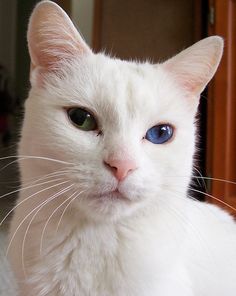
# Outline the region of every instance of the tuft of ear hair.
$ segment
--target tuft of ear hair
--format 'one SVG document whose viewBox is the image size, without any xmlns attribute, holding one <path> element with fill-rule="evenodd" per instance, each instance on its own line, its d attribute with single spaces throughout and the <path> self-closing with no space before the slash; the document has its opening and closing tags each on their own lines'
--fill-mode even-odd
<svg viewBox="0 0 236 296">
<path fill-rule="evenodd" d="M 170 73 L 172 73 L 174 78 L 179 85 L 186 90 L 188 94 L 199 96 L 204 89 L 215 73 L 220 62 L 223 53 L 223 49 L 224 43 L 222 38 L 218 36 L 211 36 L 200 41 L 191 46 L 165 62 L 163 65 L 166 70 Z"/>
<path fill-rule="evenodd" d="M 41 1 L 35 8 L 30 18 L 27 37 L 28 41 L 28 46 L 31 59 L 31 70 L 32 70 L 38 67 L 43 68 L 43 72 L 55 69 L 57 65 L 61 60 L 72 59 L 75 55 L 79 56 L 90 53 L 92 51 L 84 41 L 68 16 L 57 4 L 51 1 Z"/>
</svg>

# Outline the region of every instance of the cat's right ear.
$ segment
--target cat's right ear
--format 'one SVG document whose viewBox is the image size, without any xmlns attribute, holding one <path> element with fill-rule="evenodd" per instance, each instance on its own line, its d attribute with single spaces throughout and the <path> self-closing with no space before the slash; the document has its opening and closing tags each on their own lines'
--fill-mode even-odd
<svg viewBox="0 0 236 296">
<path fill-rule="evenodd" d="M 42 83 L 43 77 L 45 73 L 56 71 L 60 66 L 61 61 L 72 60 L 76 55 L 77 57 L 93 53 L 84 41 L 68 16 L 56 3 L 49 1 L 41 1 L 35 8 L 30 18 L 27 37 L 28 41 L 28 45 L 31 61 L 31 83 Z"/>
<path fill-rule="evenodd" d="M 200 93 L 203 91 L 207 84 L 213 76 L 216 71 L 221 59 L 223 51 L 223 39 L 218 36 L 211 36 L 200 41 L 191 46 L 170 59 L 166 61 L 163 65 L 166 70 L 171 74 L 175 80 L 186 92 L 199 98 Z"/>
</svg>

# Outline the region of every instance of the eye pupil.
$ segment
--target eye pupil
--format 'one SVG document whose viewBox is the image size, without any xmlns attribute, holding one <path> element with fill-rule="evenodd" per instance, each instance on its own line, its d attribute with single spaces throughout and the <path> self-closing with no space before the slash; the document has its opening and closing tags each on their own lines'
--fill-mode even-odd
<svg viewBox="0 0 236 296">
<path fill-rule="evenodd" d="M 81 108 L 72 108 L 68 110 L 68 116 L 72 123 L 77 127 L 83 130 L 88 131 L 94 130 L 97 129 L 97 124 L 95 119 L 88 111 Z"/>
<path fill-rule="evenodd" d="M 148 130 L 145 137 L 146 139 L 154 144 L 162 144 L 166 142 L 172 138 L 173 134 L 173 128 L 171 125 L 167 124 L 161 124 L 163 125 L 158 125 L 153 127 Z"/>
<path fill-rule="evenodd" d="M 80 112 L 76 111 L 78 112 L 73 111 L 75 112 L 70 112 L 70 117 L 72 121 L 77 123 L 78 125 L 82 125 L 86 119 L 88 116 L 89 118 L 89 113 L 88 115 L 85 111 L 81 110 Z"/>
</svg>

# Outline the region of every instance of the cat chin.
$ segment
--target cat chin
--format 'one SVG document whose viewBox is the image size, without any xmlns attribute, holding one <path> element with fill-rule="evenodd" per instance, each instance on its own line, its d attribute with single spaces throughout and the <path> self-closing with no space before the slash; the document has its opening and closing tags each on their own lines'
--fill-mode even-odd
<svg viewBox="0 0 236 296">
<path fill-rule="evenodd" d="M 108 192 L 102 193 L 104 194 L 99 194 L 91 195 L 90 198 L 91 199 L 95 200 L 99 203 L 104 204 L 110 203 L 112 204 L 123 203 L 127 204 L 127 206 L 131 205 L 132 201 L 132 200 L 125 195 L 120 192 L 116 189 L 116 190 Z"/>
<path fill-rule="evenodd" d="M 138 209 L 142 208 L 143 201 L 135 201 L 128 198 L 122 194 L 115 191 L 116 192 L 111 192 L 103 194 L 92 195 L 86 196 L 86 198 L 78 200 L 75 204 L 75 209 L 77 209 L 79 214 L 81 214 L 84 218 L 98 222 L 110 221 L 114 222 L 126 217 L 132 216 Z"/>
</svg>

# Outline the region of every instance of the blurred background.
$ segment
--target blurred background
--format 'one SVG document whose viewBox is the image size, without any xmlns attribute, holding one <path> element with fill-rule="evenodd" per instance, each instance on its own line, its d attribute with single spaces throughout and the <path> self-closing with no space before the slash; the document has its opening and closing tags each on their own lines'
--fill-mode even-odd
<svg viewBox="0 0 236 296">
<path fill-rule="evenodd" d="M 214 79 L 203 93 L 199 109 L 199 126 L 200 136 L 196 167 L 193 174 L 199 177 L 203 175 L 205 179 L 200 178 L 194 188 L 206 193 L 197 195 L 201 199 L 216 202 L 212 195 L 236 208 L 236 186 L 224 180 L 236 181 L 236 46 L 236 1 L 230 0 L 99 0 L 57 0 L 56 2 L 65 9 L 90 46 L 96 52 L 102 50 L 123 59 L 150 60 L 154 62 L 162 61 L 199 40 L 210 35 L 221 35 L 225 40 L 225 50 L 223 59 L 219 69 Z M 31 11 L 38 0 L 0 0 L 0 158 L 0 196 L 0 219 L 7 213 L 14 203 L 17 194 L 5 195 L 19 186 L 19 178 L 15 158 L 2 158 L 15 155 L 21 123 L 24 111 L 23 106 L 29 90 L 29 60 L 26 37 L 27 25 Z M 214 182 L 209 178 L 218 178 Z M 232 210 L 227 206 L 227 210 Z"/>
</svg>

